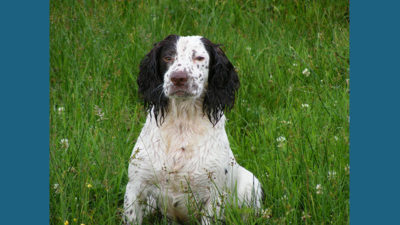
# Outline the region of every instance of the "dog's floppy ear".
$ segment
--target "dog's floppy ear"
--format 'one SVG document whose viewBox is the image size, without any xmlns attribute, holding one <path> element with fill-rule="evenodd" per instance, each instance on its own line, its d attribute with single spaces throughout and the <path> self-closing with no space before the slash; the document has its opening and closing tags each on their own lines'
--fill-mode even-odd
<svg viewBox="0 0 400 225">
<path fill-rule="evenodd" d="M 223 114 L 224 111 L 229 111 L 233 107 L 235 99 L 235 95 L 240 85 L 239 79 L 237 74 L 232 63 L 228 59 L 225 54 L 219 46 L 219 45 L 213 43 L 206 38 L 202 38 L 202 41 L 206 48 L 210 56 L 209 73 L 208 81 L 208 85 L 204 100 L 203 106 L 203 110 L 207 115 L 211 123 L 214 125 L 217 123 Z"/>
<path fill-rule="evenodd" d="M 178 35 L 169 35 L 163 40 L 155 44 L 152 50 L 141 60 L 139 68 L 139 74 L 137 82 L 139 89 L 139 93 L 143 100 L 147 109 L 149 110 L 153 109 L 153 111 L 157 124 L 163 119 L 167 110 L 168 100 L 166 96 L 164 95 L 163 90 L 164 71 L 160 71 L 160 62 L 159 58 L 163 47 L 174 42 L 178 39 Z"/>
</svg>

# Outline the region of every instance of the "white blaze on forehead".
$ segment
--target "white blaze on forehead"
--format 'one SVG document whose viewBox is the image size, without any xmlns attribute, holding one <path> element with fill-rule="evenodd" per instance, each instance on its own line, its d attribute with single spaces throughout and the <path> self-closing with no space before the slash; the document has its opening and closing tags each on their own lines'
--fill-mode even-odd
<svg viewBox="0 0 400 225">
<path fill-rule="evenodd" d="M 193 53 L 194 50 L 196 56 L 200 55 L 204 57 L 208 56 L 207 52 L 203 43 L 201 40 L 202 36 L 186 36 L 184 37 L 180 37 L 177 42 L 176 46 L 177 50 L 177 56 L 179 61 L 182 60 L 192 59 Z"/>
</svg>

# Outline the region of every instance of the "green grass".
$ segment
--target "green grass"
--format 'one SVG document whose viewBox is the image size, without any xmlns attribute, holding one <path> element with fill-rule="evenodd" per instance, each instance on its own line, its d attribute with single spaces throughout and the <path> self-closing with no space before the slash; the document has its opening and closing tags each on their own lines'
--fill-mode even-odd
<svg viewBox="0 0 400 225">
<path fill-rule="evenodd" d="M 266 199 L 263 208 L 270 211 L 270 218 L 251 216 L 244 223 L 239 208 L 231 207 L 226 210 L 227 224 L 349 224 L 349 22 L 348 1 L 212 1 L 206 0 L 195 2 L 167 0 L 157 1 L 60 1 L 51 0 L 50 8 L 50 224 L 63 224 L 67 219 L 70 224 L 121 224 L 121 214 L 125 189 L 129 156 L 144 122 L 146 113 L 138 97 L 136 81 L 140 59 L 152 48 L 152 44 L 172 33 L 183 35 L 202 35 L 217 43 L 221 43 L 228 57 L 238 70 L 241 84 L 234 109 L 226 115 L 229 120 L 226 127 L 232 149 L 239 163 L 254 173 L 261 181 L 266 191 Z M 166 220 L 162 218 L 150 218 L 154 224 L 166 224 Z M 311 71 L 309 76 L 302 73 L 305 68 Z M 282 136 L 287 140 L 280 143 L 276 140 Z M 68 149 L 65 143 L 61 143 L 61 139 L 68 139 Z M 301 107 L 308 103 L 309 107 Z"/>
</svg>

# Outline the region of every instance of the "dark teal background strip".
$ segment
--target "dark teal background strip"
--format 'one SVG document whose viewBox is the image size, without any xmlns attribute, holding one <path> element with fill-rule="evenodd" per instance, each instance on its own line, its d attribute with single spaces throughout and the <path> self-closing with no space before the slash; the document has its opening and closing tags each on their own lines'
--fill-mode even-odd
<svg viewBox="0 0 400 225">
<path fill-rule="evenodd" d="M 350 32 L 350 80 L 351 84 L 350 107 L 351 122 L 350 129 L 350 155 L 351 167 L 350 171 L 351 182 L 350 186 L 351 224 L 400 224 L 400 219 L 398 215 L 400 208 L 400 143 L 400 90 L 400 1 L 375 1 L 351 0 L 350 5 L 350 21 L 351 25 Z"/>
<path fill-rule="evenodd" d="M 49 1 L 1 1 L 0 6 L 0 152 L 0 178 L 1 212 L 0 224 L 49 224 L 49 199 L 48 195 L 49 177 L 49 85 Z"/>
</svg>

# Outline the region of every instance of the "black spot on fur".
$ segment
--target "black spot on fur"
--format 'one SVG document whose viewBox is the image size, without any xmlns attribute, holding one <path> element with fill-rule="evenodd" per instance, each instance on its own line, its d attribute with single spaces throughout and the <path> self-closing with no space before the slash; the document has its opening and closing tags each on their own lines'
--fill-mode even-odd
<svg viewBox="0 0 400 225">
<path fill-rule="evenodd" d="M 197 63 L 197 68 L 199 68 L 199 65 Z"/>
<path fill-rule="evenodd" d="M 192 50 L 192 59 L 194 59 L 196 54 L 196 50 Z"/>
<path fill-rule="evenodd" d="M 202 41 L 210 57 L 209 67 L 210 66 L 207 91 L 204 100 L 203 106 L 203 110 L 207 115 L 210 121 L 213 125 L 217 124 L 217 123 L 223 114 L 224 111 L 229 111 L 233 107 L 235 99 L 235 95 L 240 85 L 239 79 L 237 74 L 232 63 L 228 59 L 225 54 L 219 46 L 219 45 L 213 43 L 205 38 L 201 38 Z"/>
<path fill-rule="evenodd" d="M 161 124 L 167 112 L 168 98 L 164 95 L 162 86 L 164 79 L 164 74 L 167 70 L 170 65 L 163 60 L 162 61 L 162 57 L 167 56 L 174 56 L 176 53 L 175 45 L 180 36 L 174 35 L 170 35 L 163 40 L 155 44 L 153 48 L 142 60 L 140 64 L 140 70 L 137 82 L 139 89 L 139 93 L 141 97 L 144 101 L 147 110 L 153 110 L 157 125 Z"/>
<path fill-rule="evenodd" d="M 225 169 L 225 175 L 229 172 L 227 171 L 229 170 Z"/>
<path fill-rule="evenodd" d="M 133 210 L 130 210 L 129 213 L 131 216 L 133 212 Z"/>
<path fill-rule="evenodd" d="M 179 203 L 178 201 L 174 203 L 173 206 L 176 207 L 180 204 Z"/>
</svg>

